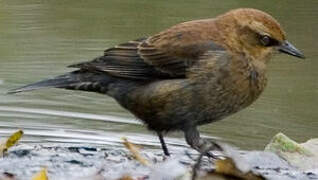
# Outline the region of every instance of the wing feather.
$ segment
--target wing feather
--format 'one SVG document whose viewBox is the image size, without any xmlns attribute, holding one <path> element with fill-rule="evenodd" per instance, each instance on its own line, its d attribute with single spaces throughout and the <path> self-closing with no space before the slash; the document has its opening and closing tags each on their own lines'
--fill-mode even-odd
<svg viewBox="0 0 318 180">
<path fill-rule="evenodd" d="M 106 49 L 103 56 L 94 59 L 93 61 L 81 63 L 69 66 L 72 67 L 84 69 L 101 71 L 115 76 L 139 80 L 153 80 L 162 79 L 185 78 L 187 73 L 192 66 L 202 59 L 202 55 L 206 53 L 213 54 L 213 52 L 225 52 L 225 49 L 204 36 L 201 26 L 205 25 L 204 21 L 194 21 L 192 22 L 182 23 L 173 27 L 154 36 L 147 38 L 143 38 L 120 44 L 112 48 Z"/>
</svg>

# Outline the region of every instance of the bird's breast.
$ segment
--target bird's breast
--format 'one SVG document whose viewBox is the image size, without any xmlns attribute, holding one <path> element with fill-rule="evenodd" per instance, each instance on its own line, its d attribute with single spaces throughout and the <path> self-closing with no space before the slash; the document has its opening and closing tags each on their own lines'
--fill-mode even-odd
<svg viewBox="0 0 318 180">
<path fill-rule="evenodd" d="M 192 82 L 197 85 L 194 85 L 197 98 L 195 99 L 200 99 L 202 111 L 205 117 L 209 117 L 210 121 L 218 120 L 223 118 L 240 110 L 248 106 L 254 102 L 260 95 L 263 91 L 266 85 L 267 80 L 265 75 L 265 71 L 256 67 L 252 64 L 249 64 L 245 61 L 241 61 L 230 64 L 232 63 L 227 64 L 223 67 L 216 69 L 216 68 L 212 71 L 206 71 L 203 73 L 194 77 L 198 79 L 192 79 Z"/>
<path fill-rule="evenodd" d="M 125 107 L 147 124 L 150 129 L 158 130 L 181 129 L 193 125 L 204 124 L 221 119 L 242 109 L 254 102 L 264 89 L 266 82 L 265 75 L 260 71 L 252 69 L 244 69 L 245 65 L 232 71 L 229 64 L 223 68 L 215 69 L 212 71 L 201 71 L 192 77 L 187 79 L 166 80 L 154 82 L 144 86 L 139 87 L 127 96 L 128 102 Z"/>
</svg>

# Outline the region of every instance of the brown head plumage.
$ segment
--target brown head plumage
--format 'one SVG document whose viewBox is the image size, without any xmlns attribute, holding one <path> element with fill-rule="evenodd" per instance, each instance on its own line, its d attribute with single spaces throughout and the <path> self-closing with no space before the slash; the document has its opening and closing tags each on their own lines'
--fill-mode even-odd
<svg viewBox="0 0 318 180">
<path fill-rule="evenodd" d="M 281 50 L 280 46 L 286 44 L 286 36 L 284 31 L 280 25 L 273 17 L 266 13 L 262 11 L 254 9 L 246 8 L 240 9 L 235 9 L 217 17 L 216 19 L 216 23 L 224 43 L 234 53 L 239 54 L 243 54 L 247 59 L 252 60 L 264 61 L 265 62 L 270 58 L 273 53 L 277 52 L 277 50 Z M 296 49 L 294 56 L 303 57 L 301 53 Z"/>
</svg>

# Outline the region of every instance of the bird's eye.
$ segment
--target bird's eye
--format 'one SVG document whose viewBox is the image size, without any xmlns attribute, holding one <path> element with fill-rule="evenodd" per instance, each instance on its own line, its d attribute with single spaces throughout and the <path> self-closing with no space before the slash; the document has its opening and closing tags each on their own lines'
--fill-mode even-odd
<svg viewBox="0 0 318 180">
<path fill-rule="evenodd" d="M 268 36 L 267 35 L 263 35 L 262 37 L 261 35 L 260 41 L 263 46 L 269 46 L 271 43 L 271 38 Z"/>
</svg>

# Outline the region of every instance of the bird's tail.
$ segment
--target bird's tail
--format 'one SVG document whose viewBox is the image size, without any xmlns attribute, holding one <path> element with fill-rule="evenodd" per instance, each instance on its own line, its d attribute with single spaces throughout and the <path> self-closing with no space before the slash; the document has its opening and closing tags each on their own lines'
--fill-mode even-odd
<svg viewBox="0 0 318 180">
<path fill-rule="evenodd" d="M 91 91 L 102 93 L 107 93 L 107 90 L 108 84 L 112 82 L 113 80 L 112 78 L 104 74 L 101 74 L 89 72 L 78 70 L 78 71 L 71 72 L 66 74 L 55 77 L 54 78 L 41 81 L 34 83 L 15 89 L 9 91 L 8 93 L 11 94 L 40 89 L 47 88 L 60 88 L 76 90 Z"/>
</svg>

